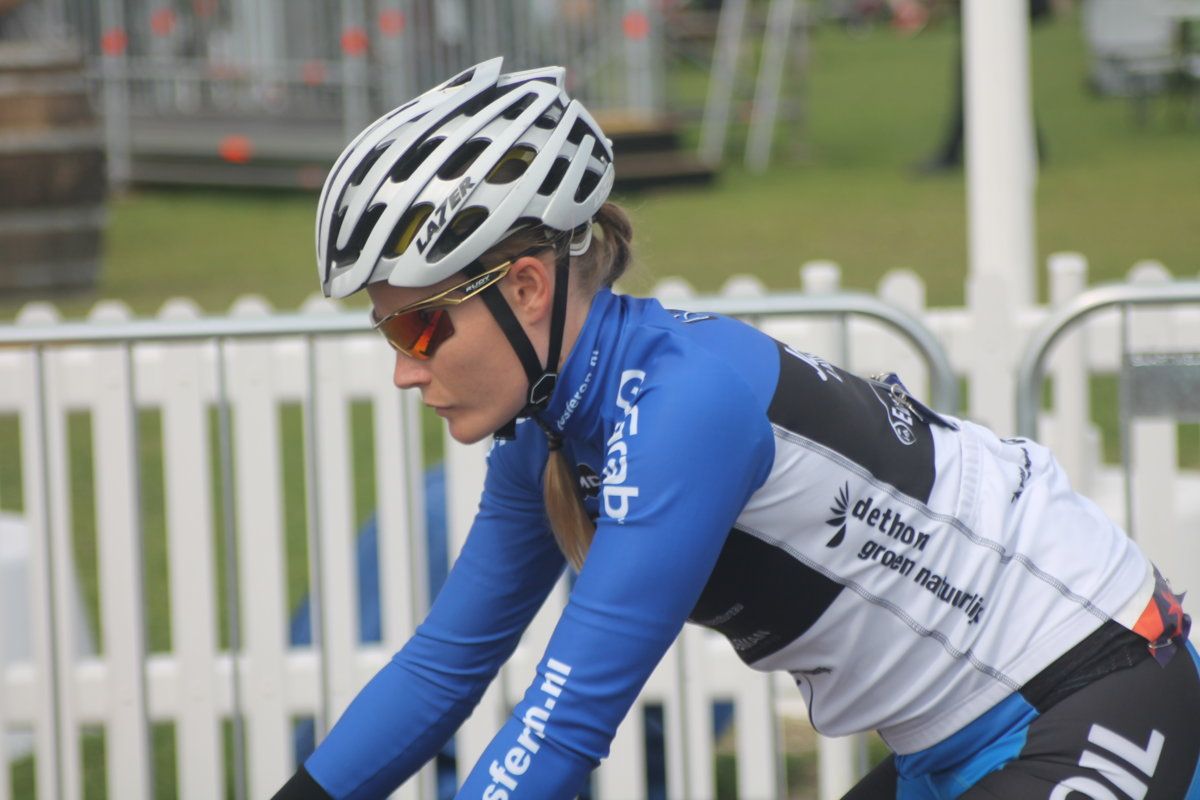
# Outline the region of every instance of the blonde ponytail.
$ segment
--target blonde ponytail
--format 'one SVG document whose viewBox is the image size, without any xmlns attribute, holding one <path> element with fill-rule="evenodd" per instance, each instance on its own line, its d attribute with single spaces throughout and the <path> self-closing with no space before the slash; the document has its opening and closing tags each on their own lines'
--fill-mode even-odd
<svg viewBox="0 0 1200 800">
<path fill-rule="evenodd" d="M 556 438 L 551 436 L 551 444 L 544 475 L 544 502 L 556 541 L 571 565 L 577 570 L 581 569 L 595 534 L 595 525 L 584 508 L 576 477 Z M 615 203 L 605 202 L 593 218 L 595 235 L 588 251 L 572 261 L 572 280 L 576 290 L 589 297 L 602 286 L 609 287 L 626 271 L 632 260 L 632 225 L 626 212 Z"/>
<path fill-rule="evenodd" d="M 560 446 L 552 446 L 549 453 L 544 476 L 544 501 L 554 536 L 559 547 L 570 563 L 577 571 L 581 569 L 595 532 L 595 525 L 585 512 L 573 472 Z"/>
<path fill-rule="evenodd" d="M 544 477 L 544 502 L 555 540 L 571 565 L 577 570 L 581 569 L 595 534 L 595 525 L 585 510 L 574 472 L 561 448 L 561 438 L 538 420 L 547 436 L 550 446 Z M 574 291 L 589 298 L 602 287 L 611 287 L 630 265 L 633 258 L 632 244 L 633 228 L 627 213 L 617 204 L 606 201 L 593 217 L 593 239 L 590 248 L 580 256 L 572 257 L 570 281 Z M 492 252 L 497 259 L 507 258 L 546 240 L 546 228 L 532 227 L 517 232 L 498 245 Z"/>
</svg>

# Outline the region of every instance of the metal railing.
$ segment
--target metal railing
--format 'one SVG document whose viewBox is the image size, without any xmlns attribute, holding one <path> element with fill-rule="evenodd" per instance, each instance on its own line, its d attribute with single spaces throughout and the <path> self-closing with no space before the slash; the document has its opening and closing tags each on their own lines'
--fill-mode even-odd
<svg viewBox="0 0 1200 800">
<path fill-rule="evenodd" d="M 831 316 L 836 318 L 840 329 L 839 341 L 841 349 L 835 356 L 835 362 L 844 365 L 849 363 L 849 334 L 847 328 L 850 317 L 857 316 L 874 320 L 899 333 L 916 348 L 930 369 L 930 404 L 938 410 L 951 414 L 959 413 L 959 392 L 957 379 L 945 351 L 932 332 L 916 317 L 869 294 L 853 292 L 839 292 L 830 294 L 774 293 L 758 297 L 733 297 L 713 295 L 667 301 L 671 305 L 681 305 L 687 310 L 704 311 L 754 320 L 792 316 Z"/>
<path fill-rule="evenodd" d="M 1142 286 L 1127 284 L 1099 287 L 1086 291 L 1047 319 L 1030 340 L 1019 365 L 1017 389 L 1018 432 L 1024 437 L 1037 438 L 1037 416 L 1046 360 L 1051 346 L 1071 328 L 1096 311 L 1117 306 L 1122 307 L 1122 342 L 1128 344 L 1128 311 L 1131 306 L 1164 305 L 1200 302 L 1200 281 L 1176 281 L 1166 285 L 1150 285 Z"/>
<path fill-rule="evenodd" d="M 342 312 L 335 314 L 282 314 L 259 318 L 216 317 L 174 322 L 143 320 L 115 323 L 68 322 L 45 326 L 0 326 L 0 347 L 114 343 L 146 341 L 191 341 L 212 339 L 326 335 L 360 333 L 370 329 L 367 315 L 362 313 Z M 668 300 L 669 305 L 755 320 L 791 316 L 836 316 L 842 329 L 839 363 L 848 362 L 848 332 L 844 329 L 849 317 L 856 315 L 881 322 L 907 339 L 925 359 L 931 371 L 930 404 L 938 410 L 956 414 L 959 409 L 958 383 L 946 353 L 931 331 L 919 319 L 896 307 L 865 293 L 840 292 L 828 294 L 776 293 L 759 297 L 737 297 L 706 295 Z M 1053 333 L 1047 341 L 1047 347 L 1059 334 Z M 1200 298 L 1200 281 L 1196 290 Z"/>
<path fill-rule="evenodd" d="M 1051 349 L 1067 332 L 1100 310 L 1116 308 L 1121 312 L 1118 338 L 1121 350 L 1120 370 L 1126 370 L 1125 359 L 1131 352 L 1130 312 L 1133 307 L 1178 305 L 1200 303 L 1200 281 L 1174 281 L 1166 284 L 1147 285 L 1125 284 L 1098 287 L 1084 292 L 1050 316 L 1034 334 L 1025 350 L 1019 366 L 1016 391 L 1018 433 L 1022 436 L 1035 439 L 1038 435 L 1038 420 L 1046 363 Z M 1133 532 L 1132 465 L 1130 460 L 1131 414 L 1128 380 L 1122 380 L 1118 414 L 1126 530 Z"/>
</svg>

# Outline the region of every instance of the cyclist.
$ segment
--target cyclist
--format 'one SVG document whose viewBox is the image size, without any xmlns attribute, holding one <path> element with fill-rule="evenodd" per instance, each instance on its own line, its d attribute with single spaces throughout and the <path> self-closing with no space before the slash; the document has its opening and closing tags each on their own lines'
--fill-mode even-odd
<svg viewBox="0 0 1200 800">
<path fill-rule="evenodd" d="M 317 216 L 318 268 L 325 293 L 339 298 L 366 288 L 377 328 L 396 351 L 394 382 L 418 390 L 462 443 L 496 435 L 478 514 L 448 579 L 416 634 L 368 684 L 278 798 L 384 797 L 436 753 L 474 706 L 568 563 L 579 572 L 570 597 L 525 695 L 467 777 L 458 797 L 500 800 L 575 798 L 656 663 L 688 620 L 722 632 L 749 667 L 794 675 L 817 730 L 832 735 L 875 729 L 895 752 L 848 795 L 853 798 L 1176 798 L 1199 796 L 1200 682 L 1180 598 L 1128 538 L 1070 486 L 1051 454 L 1029 439 L 1001 439 L 975 424 L 934 413 L 909 394 L 894 376 L 865 380 L 732 319 L 673 311 L 610 289 L 631 259 L 629 220 L 607 197 L 614 176 L 611 145 L 579 101 L 568 99 L 559 67 L 504 74 L 499 59 L 481 63 L 379 119 L 348 146 L 325 181 Z"/>
</svg>

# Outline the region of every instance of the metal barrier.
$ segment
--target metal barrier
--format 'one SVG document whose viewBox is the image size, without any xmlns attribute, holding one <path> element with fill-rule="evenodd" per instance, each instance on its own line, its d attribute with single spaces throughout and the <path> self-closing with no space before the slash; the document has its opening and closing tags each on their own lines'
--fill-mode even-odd
<svg viewBox="0 0 1200 800">
<path fill-rule="evenodd" d="M 34 727 L 39 792 L 71 800 L 81 794 L 78 730 L 85 723 L 111 728 L 107 753 L 109 795 L 138 800 L 152 795 L 149 720 L 176 723 L 181 798 L 209 797 L 225 771 L 214 737 L 221 719 L 232 718 L 236 796 L 267 796 L 291 768 L 287 720 L 310 714 L 322 732 L 364 682 L 410 634 L 423 613 L 421 445 L 418 396 L 390 387 L 390 351 L 370 333 L 363 313 L 306 313 L 289 315 L 29 324 L 0 327 L 0 412 L 20 417 L 26 511 L 33 534 L 30 612 L 37 638 L 31 671 L 0 670 L 0 698 L 23 698 L 22 703 L 0 703 L 0 738 L 9 723 Z M 666 705 L 668 780 L 674 796 L 713 797 L 712 748 L 685 725 L 679 709 L 718 697 L 742 703 L 738 752 L 739 797 L 779 797 L 779 769 L 774 743 L 775 695 L 771 678 L 749 676 L 728 646 L 710 650 L 703 632 L 691 631 L 684 646 L 676 646 L 646 690 Z M 102 544 L 100 585 L 106 652 L 83 670 L 66 644 L 65 583 L 71 580 L 68 523 L 71 496 L 62 474 L 68 456 L 62 416 L 82 406 L 95 414 L 98 539 Z M 380 587 L 387 610 L 380 646 L 368 647 L 354 637 L 346 481 L 352 465 L 346 419 L 348 404 L 365 398 L 373 402 L 375 434 L 406 443 L 375 455 L 381 571 L 399 577 Z M 943 349 L 917 319 L 866 294 L 674 297 L 668 305 L 762 320 L 811 316 L 832 317 L 842 337 L 842 361 L 849 353 L 852 317 L 878 321 L 912 345 L 928 366 L 935 407 L 957 412 L 957 384 Z M 298 400 L 306 411 L 303 434 L 314 655 L 285 647 L 277 628 L 286 615 L 280 594 L 279 532 L 278 436 L 268 429 L 280 403 Z M 147 603 L 141 584 L 143 520 L 139 500 L 137 411 L 156 404 L 162 409 L 164 465 L 171 459 L 165 505 L 187 509 L 167 518 L 173 614 L 181 614 L 170 654 L 148 654 L 142 628 Z M 471 506 L 484 469 L 481 449 L 450 444 L 448 474 L 453 508 Z M 857 775 L 861 759 L 850 744 L 822 747 L 822 798 L 838 796 Z M 639 798 L 646 792 L 644 777 L 619 762 L 597 772 L 596 797 Z M 494 695 L 460 730 L 460 754 L 495 731 L 489 712 L 502 716 L 516 699 Z M 228 650 L 216 646 L 212 574 L 221 569 L 227 575 Z M 612 755 L 639 763 L 637 736 L 627 724 L 618 734 Z M 565 589 L 549 603 L 529 630 L 545 634 L 565 599 Z M 427 772 L 400 792 L 402 797 L 432 798 L 432 776 Z M 226 563 L 213 565 L 203 546 L 219 530 L 225 540 Z M 206 450 L 207 401 L 217 410 L 217 452 Z M 525 675 L 539 657 L 522 647 L 508 669 Z M 210 493 L 205 475 L 211 456 L 219 466 L 218 483 Z M 216 497 L 224 518 L 209 520 Z M 493 692 L 510 690 L 502 673 Z M 242 601 L 253 585 L 255 604 Z M 466 531 L 458 523 L 451 542 Z"/>
<path fill-rule="evenodd" d="M 1050 349 L 1066 332 L 1098 311 L 1118 307 L 1121 313 L 1118 339 L 1120 346 L 1120 431 L 1126 530 L 1132 533 L 1134 528 L 1130 452 L 1130 423 L 1138 415 L 1171 416 L 1182 419 L 1195 419 L 1200 413 L 1200 365 L 1186 353 L 1143 354 L 1134 352 L 1131 345 L 1130 314 L 1134 306 L 1162 306 L 1200 303 L 1200 281 L 1176 281 L 1162 285 L 1144 285 L 1128 284 L 1100 287 L 1086 291 L 1050 316 L 1032 338 L 1020 362 L 1017 386 L 1018 431 L 1023 437 L 1038 438 L 1038 418 L 1045 367 Z"/>
<path fill-rule="evenodd" d="M 849 364 L 848 350 L 849 334 L 845 327 L 850 317 L 858 316 L 875 320 L 904 336 L 917 350 L 929 366 L 931 380 L 930 403 L 935 409 L 951 414 L 959 414 L 959 396 L 957 380 L 946 354 L 934 335 L 915 317 L 868 294 L 848 292 L 830 294 L 774 293 L 760 297 L 705 296 L 670 301 L 674 304 L 686 306 L 685 310 L 703 311 L 753 319 L 802 315 L 835 317 L 839 323 L 841 351 L 836 354 L 836 362 Z"/>
</svg>

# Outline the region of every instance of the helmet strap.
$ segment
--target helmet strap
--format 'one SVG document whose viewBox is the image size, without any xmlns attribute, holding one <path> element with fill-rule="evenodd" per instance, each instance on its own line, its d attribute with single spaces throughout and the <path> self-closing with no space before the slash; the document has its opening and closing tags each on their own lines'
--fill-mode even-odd
<svg viewBox="0 0 1200 800">
<path fill-rule="evenodd" d="M 555 287 L 552 303 L 550 335 L 546 365 L 541 365 L 534 347 L 499 288 L 499 284 L 494 284 L 483 291 L 481 295 L 521 362 L 527 378 L 529 388 L 526 405 L 517 417 L 531 417 L 545 406 L 553 393 L 558 377 L 558 365 L 565 326 L 569 274 L 570 248 L 556 243 Z M 494 435 L 499 439 L 515 439 L 515 418 L 503 426 Z"/>
</svg>

